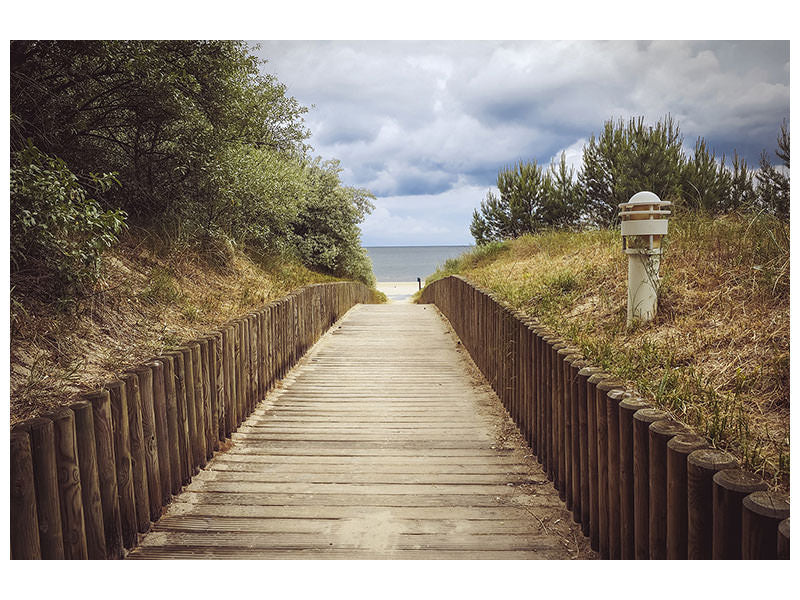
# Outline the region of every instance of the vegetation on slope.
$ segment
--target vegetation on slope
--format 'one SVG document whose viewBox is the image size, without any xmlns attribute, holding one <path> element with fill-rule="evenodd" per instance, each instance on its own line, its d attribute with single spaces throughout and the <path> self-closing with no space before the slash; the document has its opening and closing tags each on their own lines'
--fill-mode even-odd
<svg viewBox="0 0 800 600">
<path fill-rule="evenodd" d="M 133 41 L 16 41 L 11 43 L 10 97 L 11 101 L 10 243 L 11 273 L 11 404 L 12 422 L 66 401 L 123 369 L 307 283 L 344 278 L 375 285 L 371 264 L 361 244 L 359 225 L 372 208 L 370 192 L 341 184 L 339 162 L 312 156 L 302 107 L 276 78 L 262 72 L 262 65 L 245 43 L 230 41 Z"/>
<path fill-rule="evenodd" d="M 70 401 L 80 393 L 93 389 L 103 382 L 151 357 L 191 339 L 306 284 L 337 280 L 331 276 L 312 271 L 297 261 L 266 257 L 255 259 L 234 249 L 222 264 L 192 247 L 163 246 L 155 235 L 137 239 L 128 233 L 103 259 L 96 283 L 80 300 L 57 309 L 57 302 L 31 299 L 24 303 L 11 299 L 11 424 Z"/>
<path fill-rule="evenodd" d="M 662 263 L 658 315 L 652 323 L 626 327 L 627 264 L 618 230 L 603 229 L 581 232 L 551 231 L 483 245 L 459 258 L 448 261 L 428 282 L 456 273 L 496 293 L 505 303 L 534 317 L 582 349 L 587 358 L 626 381 L 655 404 L 705 434 L 711 441 L 736 453 L 744 463 L 781 485 L 789 485 L 789 223 L 764 213 L 731 214 L 721 217 L 685 212 L 671 220 Z"/>
</svg>

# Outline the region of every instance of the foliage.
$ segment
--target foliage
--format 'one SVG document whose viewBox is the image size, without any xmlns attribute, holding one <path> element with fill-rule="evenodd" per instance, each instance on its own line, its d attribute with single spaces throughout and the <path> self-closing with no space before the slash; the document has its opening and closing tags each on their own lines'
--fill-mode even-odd
<svg viewBox="0 0 800 600">
<path fill-rule="evenodd" d="M 785 173 L 773 166 L 768 157 L 766 150 L 762 152 L 759 171 L 755 174 L 758 182 L 758 196 L 761 207 L 773 214 L 788 220 L 790 209 L 789 203 L 790 199 L 790 182 L 788 173 L 790 164 L 790 138 L 787 126 L 785 122 L 781 125 L 781 132 L 778 138 L 778 148 L 775 153 L 781 160 L 785 168 Z"/>
<path fill-rule="evenodd" d="M 590 222 L 602 227 L 609 227 L 618 221 L 618 205 L 625 202 L 638 191 L 647 190 L 654 192 L 662 199 L 674 201 L 680 198 L 680 180 L 684 159 L 681 148 L 683 139 L 678 126 L 670 115 L 651 126 L 646 126 L 643 117 L 633 118 L 626 124 L 623 120 L 606 122 L 599 137 L 592 136 L 584 151 L 582 168 L 578 178 L 584 198 L 587 216 Z"/>
<path fill-rule="evenodd" d="M 169 240 L 212 250 L 236 245 L 257 251 L 308 257 L 311 266 L 342 275 L 369 279 L 371 267 L 362 260 L 357 225 L 372 206 L 362 201 L 369 193 L 345 189 L 337 179 L 318 196 L 303 116 L 307 109 L 286 93 L 286 88 L 274 76 L 262 73 L 260 62 L 245 43 L 230 41 L 25 41 L 11 43 L 12 149 L 21 149 L 29 138 L 48 155 L 57 156 L 79 176 L 95 172 L 115 172 L 125 188 L 108 190 L 100 200 L 106 209 L 125 210 L 132 225 L 161 232 Z M 300 239 L 296 231 L 303 230 L 310 237 Z M 319 212 L 328 212 L 328 219 L 316 218 Z M 330 242 L 338 244 L 336 248 L 323 247 Z"/>
<path fill-rule="evenodd" d="M 46 155 L 31 144 L 13 154 L 10 178 L 11 222 L 10 256 L 11 260 L 11 284 L 17 294 L 35 292 L 46 297 L 62 298 L 76 293 L 96 280 L 102 253 L 116 241 L 119 234 L 125 226 L 125 212 L 118 210 L 103 211 L 96 200 L 89 198 L 84 187 L 61 159 Z M 114 174 L 91 175 L 89 183 L 96 191 L 107 192 L 116 182 Z"/>
<path fill-rule="evenodd" d="M 324 270 L 339 276 L 348 276 L 372 286 L 375 282 L 371 263 L 365 251 L 360 244 L 360 231 L 357 226 L 373 208 L 371 201 L 375 197 L 366 190 L 342 186 L 339 177 L 341 169 L 338 161 L 323 161 L 316 159 L 305 166 L 306 194 L 298 213 L 291 225 L 294 243 L 301 260 L 310 267 Z"/>
<path fill-rule="evenodd" d="M 724 154 L 719 160 L 704 138 L 698 137 L 690 157 L 683 151 L 683 139 L 678 123 L 669 115 L 653 125 L 647 125 L 642 117 L 606 121 L 599 136 L 592 135 L 584 149 L 581 168 L 577 175 L 567 166 L 564 154 L 545 171 L 534 162 L 519 161 L 515 168 L 505 168 L 498 173 L 499 196 L 490 191 L 473 214 L 470 230 L 477 244 L 514 238 L 548 229 L 567 229 L 577 226 L 611 227 L 617 224 L 620 205 L 638 191 L 648 190 L 673 203 L 675 213 L 694 212 L 718 215 L 739 211 L 762 211 L 788 220 L 789 212 L 789 134 L 786 122 L 782 125 L 776 153 L 783 163 L 782 167 L 773 167 L 765 150 L 762 154 L 759 170 L 754 173 L 735 150 L 729 165 Z"/>
<path fill-rule="evenodd" d="M 470 230 L 478 245 L 483 245 L 492 241 L 514 238 L 548 228 L 564 228 L 575 224 L 580 214 L 580 197 L 574 179 L 573 169 L 567 167 L 565 156 L 562 152 L 559 164 L 551 164 L 546 171 L 535 162 L 526 163 L 521 161 L 513 168 L 505 168 L 499 172 L 497 180 L 499 196 L 490 191 L 481 203 L 480 210 L 474 210 Z"/>
</svg>

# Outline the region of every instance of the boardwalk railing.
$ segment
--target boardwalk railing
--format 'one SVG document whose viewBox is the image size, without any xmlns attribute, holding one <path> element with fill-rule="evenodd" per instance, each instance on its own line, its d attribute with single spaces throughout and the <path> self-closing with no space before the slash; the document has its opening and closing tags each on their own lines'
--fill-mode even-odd
<svg viewBox="0 0 800 600">
<path fill-rule="evenodd" d="M 623 384 L 586 360 L 580 350 L 528 317 L 506 307 L 490 293 L 455 275 L 430 283 L 422 292 L 421 301 L 435 304 L 445 316 L 523 434 L 576 521 L 601 557 L 613 559 L 764 559 L 789 557 L 789 505 L 784 496 L 767 491 L 766 482 L 742 469 L 729 453 L 710 448 L 705 440 L 648 403 Z"/>
<path fill-rule="evenodd" d="M 30 419 L 13 427 L 10 438 L 11 514 L 11 554 L 13 559 L 114 559 L 123 557 L 167 505 L 219 449 L 273 386 L 330 326 L 355 304 L 372 302 L 372 291 L 361 283 L 346 282 L 310 285 L 228 323 L 216 330 L 129 370 L 81 400 L 43 417 Z"/>
</svg>

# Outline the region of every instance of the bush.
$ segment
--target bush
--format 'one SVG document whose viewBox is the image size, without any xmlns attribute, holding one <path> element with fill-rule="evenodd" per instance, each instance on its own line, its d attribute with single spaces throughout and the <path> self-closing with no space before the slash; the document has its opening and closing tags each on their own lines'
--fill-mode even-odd
<svg viewBox="0 0 800 600">
<path fill-rule="evenodd" d="M 74 295 L 82 288 L 97 280 L 102 252 L 116 242 L 118 235 L 125 226 L 125 213 L 119 210 L 103 211 L 95 200 L 89 197 L 78 179 L 61 159 L 45 155 L 30 143 L 26 148 L 13 154 L 10 181 L 11 219 L 11 283 L 15 290 L 47 297 L 65 298 Z M 116 182 L 113 174 L 91 177 L 91 183 L 101 191 L 105 191 Z"/>
</svg>

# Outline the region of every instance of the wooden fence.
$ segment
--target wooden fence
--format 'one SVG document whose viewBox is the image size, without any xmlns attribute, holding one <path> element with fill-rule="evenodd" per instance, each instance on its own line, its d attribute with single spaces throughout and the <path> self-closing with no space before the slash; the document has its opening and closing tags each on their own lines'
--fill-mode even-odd
<svg viewBox="0 0 800 600">
<path fill-rule="evenodd" d="M 197 473 L 254 409 L 256 405 L 330 326 L 355 304 L 372 302 L 372 291 L 361 283 L 346 282 L 310 285 L 130 370 L 69 406 L 16 425 L 10 433 L 11 519 L 11 557 L 17 559 L 118 559 L 125 554 L 161 515 L 163 509 Z"/>
<path fill-rule="evenodd" d="M 422 292 L 422 302 L 435 304 L 445 316 L 523 434 L 575 520 L 603 559 L 772 559 L 789 557 L 789 504 L 785 497 L 768 491 L 766 483 L 740 467 L 730 454 L 710 447 L 704 439 L 638 397 L 636 393 L 586 360 L 580 350 L 528 317 L 506 307 L 488 291 L 479 288 L 456 275 L 429 284 Z"/>
</svg>

